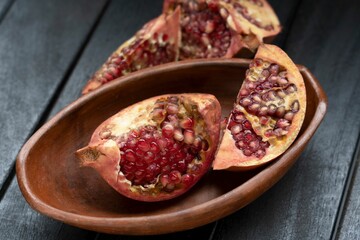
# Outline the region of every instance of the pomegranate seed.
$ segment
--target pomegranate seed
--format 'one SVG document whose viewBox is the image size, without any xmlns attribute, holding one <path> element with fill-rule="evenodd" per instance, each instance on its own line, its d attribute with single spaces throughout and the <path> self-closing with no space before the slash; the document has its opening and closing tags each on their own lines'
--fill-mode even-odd
<svg viewBox="0 0 360 240">
<path fill-rule="evenodd" d="M 296 92 L 297 90 L 296 86 L 293 84 L 292 84 L 288 87 L 287 87 L 285 91 L 289 94 L 292 93 Z"/>
<path fill-rule="evenodd" d="M 289 121 L 285 119 L 280 119 L 276 122 L 276 126 L 280 128 L 282 128 L 286 127 L 290 125 Z"/>
<path fill-rule="evenodd" d="M 166 109 L 169 114 L 177 114 L 179 110 L 179 107 L 177 105 L 170 103 L 167 105 L 167 109 Z"/>
<path fill-rule="evenodd" d="M 298 112 L 300 107 L 299 104 L 298 100 L 297 100 L 293 102 L 291 106 L 292 111 L 294 112 Z"/>
<path fill-rule="evenodd" d="M 186 185 L 189 185 L 193 183 L 193 180 L 194 178 L 192 174 L 184 174 L 182 177 L 181 182 Z"/>
<path fill-rule="evenodd" d="M 234 125 L 231 129 L 231 133 L 234 135 L 239 134 L 242 129 L 242 127 L 239 123 L 238 125 Z"/>
<path fill-rule="evenodd" d="M 178 141 L 183 141 L 184 139 L 184 135 L 183 135 L 181 130 L 178 129 L 174 131 L 174 139 Z"/>
<path fill-rule="evenodd" d="M 168 185 L 167 184 L 169 183 L 169 176 L 166 174 L 162 174 L 159 179 L 160 179 L 160 182 L 164 187 Z"/>
<path fill-rule="evenodd" d="M 154 111 L 152 113 L 152 118 L 155 122 L 156 121 L 160 122 L 164 120 L 165 116 L 165 110 L 161 109 L 154 109 Z"/>
<path fill-rule="evenodd" d="M 285 113 L 284 118 L 289 121 L 293 121 L 292 120 L 294 116 L 294 113 L 290 111 L 289 111 Z"/>
<path fill-rule="evenodd" d="M 173 136 L 174 132 L 174 127 L 170 124 L 165 125 L 162 129 L 162 132 L 164 136 L 169 138 Z"/>
<path fill-rule="evenodd" d="M 259 141 L 256 139 L 254 140 L 249 143 L 249 147 L 253 150 L 255 150 L 259 148 Z"/>
<path fill-rule="evenodd" d="M 283 100 L 286 96 L 286 93 L 281 90 L 278 90 L 276 93 L 278 97 L 282 98 Z"/>
<path fill-rule="evenodd" d="M 262 106 L 259 111 L 258 114 L 259 116 L 263 116 L 267 115 L 268 111 L 268 108 L 266 106 Z"/>
<path fill-rule="evenodd" d="M 282 106 L 278 108 L 277 107 L 275 114 L 277 117 L 282 118 L 284 116 L 285 112 L 285 108 L 286 107 Z"/>
<path fill-rule="evenodd" d="M 270 118 L 266 117 L 262 116 L 262 118 L 261 116 L 259 120 L 260 124 L 265 125 L 268 123 L 269 119 Z"/>
<path fill-rule="evenodd" d="M 184 142 L 188 144 L 192 144 L 194 142 L 195 138 L 194 132 L 192 130 L 186 129 L 184 132 Z"/>
<path fill-rule="evenodd" d="M 186 129 L 192 128 L 194 125 L 194 123 L 192 119 L 190 118 L 185 118 L 187 119 L 182 119 L 184 120 L 180 121 L 180 127 Z"/>
<path fill-rule="evenodd" d="M 256 157 L 261 158 L 265 156 L 265 151 L 260 149 L 256 151 L 255 154 Z"/>
<path fill-rule="evenodd" d="M 279 69 L 279 65 L 273 64 L 272 63 L 269 69 L 271 73 L 276 74 L 278 73 Z"/>
<path fill-rule="evenodd" d="M 135 162 L 137 159 L 136 155 L 133 150 L 129 149 L 125 151 L 125 159 L 132 162 Z"/>
<path fill-rule="evenodd" d="M 244 129 L 252 129 L 251 123 L 247 120 L 245 120 L 243 124 Z"/>
<path fill-rule="evenodd" d="M 240 95 L 243 96 L 248 96 L 249 95 L 249 91 L 246 89 L 244 88 L 240 90 Z"/>
<path fill-rule="evenodd" d="M 146 152 L 150 150 L 150 144 L 146 141 L 144 139 L 140 139 L 138 142 L 138 148 L 142 151 Z"/>
<path fill-rule="evenodd" d="M 251 156 L 252 154 L 251 150 L 247 149 L 244 149 L 243 152 L 245 156 Z"/>
<path fill-rule="evenodd" d="M 174 170 L 170 172 L 169 177 L 170 181 L 175 184 L 177 184 L 181 182 L 181 173 L 179 171 L 175 170 Z"/>
</svg>

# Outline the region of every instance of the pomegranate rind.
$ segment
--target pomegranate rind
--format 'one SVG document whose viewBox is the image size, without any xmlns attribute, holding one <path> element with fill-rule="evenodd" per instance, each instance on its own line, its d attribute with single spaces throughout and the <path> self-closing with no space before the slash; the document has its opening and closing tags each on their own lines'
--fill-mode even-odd
<svg viewBox="0 0 360 240">
<path fill-rule="evenodd" d="M 255 58 L 259 58 L 283 67 L 287 70 L 287 77 L 290 82 L 295 84 L 298 90 L 296 97 L 300 104 L 300 109 L 295 115 L 289 128 L 287 135 L 282 137 L 281 139 L 273 138 L 268 140 L 270 144 L 269 148 L 266 151 L 266 155 L 260 159 L 254 156 L 245 156 L 242 151 L 235 146 L 231 133 L 228 129 L 225 130 L 217 153 L 213 165 L 213 170 L 228 170 L 232 171 L 247 170 L 255 168 L 271 161 L 275 159 L 287 150 L 295 140 L 300 130 L 305 117 L 306 107 L 306 91 L 304 81 L 297 67 L 285 52 L 276 46 L 267 44 L 261 44 L 255 57 Z M 252 116 L 245 111 L 244 112 L 250 122 L 254 126 L 258 120 L 256 117 L 250 117 Z"/>
<path fill-rule="evenodd" d="M 235 9 L 234 5 L 221 0 L 208 0 L 208 2 L 215 2 L 221 6 L 228 10 L 234 21 L 233 24 L 234 24 L 233 28 L 237 29 L 238 32 L 248 36 L 248 38 L 245 37 L 244 40 L 250 47 L 250 49 L 255 50 L 259 44 L 263 42 L 265 37 L 266 38 L 275 36 L 280 33 L 281 29 L 280 22 L 275 12 L 269 3 L 265 0 L 259 0 L 262 4 L 262 6 L 258 6 L 250 1 L 232 0 L 233 3 L 236 2 L 243 4 L 246 4 L 246 8 L 251 8 L 253 13 L 256 14 L 256 17 L 264 22 L 272 25 L 274 29 L 270 30 L 259 27 L 252 23 L 248 20 Z M 251 37 L 256 35 L 257 41 Z"/>
<path fill-rule="evenodd" d="M 143 42 L 152 37 L 155 33 L 159 35 L 167 34 L 170 38 L 166 41 L 172 46 L 175 53 L 174 59 L 171 61 L 177 61 L 179 54 L 179 47 L 181 36 L 180 25 L 180 8 L 176 8 L 171 14 L 163 14 L 145 24 L 134 36 L 129 39 L 118 48 L 111 56 L 115 54 L 121 54 L 122 50 L 130 45 L 134 42 L 138 40 L 141 42 Z M 109 64 L 104 63 L 101 68 L 97 71 L 84 87 L 81 94 L 86 94 L 100 87 L 105 84 L 101 80 L 103 74 L 106 70 Z M 128 57 L 134 54 L 136 49 L 134 49 L 127 54 Z M 115 76 L 115 78 L 123 76 L 122 75 L 118 76 Z"/>
<path fill-rule="evenodd" d="M 77 158 L 81 161 L 80 165 L 94 168 L 110 186 L 123 195 L 129 198 L 141 201 L 150 202 L 167 200 L 178 196 L 189 190 L 210 168 L 215 155 L 215 152 L 219 143 L 221 112 L 221 107 L 218 101 L 213 95 L 207 94 L 183 94 L 177 95 L 164 95 L 151 98 L 145 100 L 128 107 L 106 120 L 96 128 L 87 147 L 78 150 L 76 153 Z M 150 113 L 156 101 L 160 98 L 165 98 L 171 96 L 178 96 L 184 102 L 190 102 L 196 105 L 200 114 L 204 121 L 206 128 L 206 133 L 209 138 L 209 149 L 201 152 L 203 158 L 202 167 L 194 177 L 193 181 L 190 185 L 186 185 L 182 188 L 176 189 L 172 192 L 160 191 L 155 194 L 139 186 L 132 186 L 130 181 L 122 174 L 120 165 L 121 157 L 119 147 L 115 139 L 137 126 L 155 124 L 151 119 Z M 103 139 L 100 134 L 111 125 L 111 139 Z"/>
</svg>

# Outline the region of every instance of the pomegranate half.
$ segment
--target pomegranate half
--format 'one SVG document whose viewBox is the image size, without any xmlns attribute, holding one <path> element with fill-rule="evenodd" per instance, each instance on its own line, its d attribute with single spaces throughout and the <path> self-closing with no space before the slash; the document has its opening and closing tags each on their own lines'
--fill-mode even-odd
<svg viewBox="0 0 360 240">
<path fill-rule="evenodd" d="M 259 48 L 254 59 L 246 72 L 246 77 L 239 92 L 233 109 L 229 117 L 227 125 L 220 146 L 213 164 L 213 170 L 227 169 L 230 170 L 241 170 L 253 168 L 273 160 L 281 154 L 292 144 L 299 132 L 304 119 L 306 108 L 306 94 L 304 81 L 298 69 L 286 53 L 276 46 L 263 44 Z"/>
<path fill-rule="evenodd" d="M 182 194 L 191 188 L 210 168 L 219 142 L 221 113 L 221 108 L 219 102 L 213 95 L 205 94 L 182 94 L 178 95 L 164 95 L 151 98 L 135 104 L 124 109 L 101 124 L 94 132 L 88 146 L 77 151 L 77 156 L 81 161 L 82 165 L 92 167 L 118 192 L 132 199 L 149 202 L 170 199 Z"/>
</svg>

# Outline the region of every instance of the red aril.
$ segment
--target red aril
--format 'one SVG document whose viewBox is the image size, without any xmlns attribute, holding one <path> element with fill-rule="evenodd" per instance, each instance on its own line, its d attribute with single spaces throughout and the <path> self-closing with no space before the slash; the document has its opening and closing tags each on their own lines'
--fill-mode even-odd
<svg viewBox="0 0 360 240">
<path fill-rule="evenodd" d="M 94 132 L 88 146 L 77 151 L 77 155 L 83 166 L 88 166 L 93 168 L 116 190 L 127 197 L 141 201 L 159 201 L 173 198 L 182 194 L 191 188 L 209 169 L 219 142 L 221 111 L 220 104 L 214 96 L 207 94 L 182 94 L 178 95 L 166 95 L 154 97 L 135 104 L 124 109 L 101 124 Z"/>
</svg>

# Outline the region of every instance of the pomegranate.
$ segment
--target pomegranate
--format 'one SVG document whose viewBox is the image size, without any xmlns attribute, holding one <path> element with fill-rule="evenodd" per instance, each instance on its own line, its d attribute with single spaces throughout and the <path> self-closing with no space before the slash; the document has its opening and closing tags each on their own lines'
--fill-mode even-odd
<svg viewBox="0 0 360 240">
<path fill-rule="evenodd" d="M 181 32 L 180 59 L 197 58 L 208 58 L 219 57 L 230 58 L 237 54 L 243 48 L 255 51 L 264 38 L 268 39 L 277 35 L 281 29 L 279 21 L 275 13 L 269 4 L 264 0 L 164 0 L 164 12 L 170 12 L 178 6 L 181 6 Z"/>
<path fill-rule="evenodd" d="M 164 13 L 171 13 L 181 5 L 181 17 L 180 21 L 181 29 L 181 40 L 179 60 L 194 58 L 213 58 L 217 57 L 232 58 L 243 46 L 242 37 L 236 30 L 234 24 L 228 24 L 228 22 L 233 22 L 233 20 L 225 8 L 219 8 L 218 4 L 207 4 L 206 0 L 164 0 Z"/>
<path fill-rule="evenodd" d="M 167 15 L 163 14 L 144 25 L 142 29 L 137 32 L 134 37 L 133 37 L 123 44 L 114 52 L 97 72 L 93 76 L 84 87 L 82 93 L 85 94 L 101 86 L 106 83 L 129 73 L 148 67 L 158 65 L 164 63 L 176 61 L 178 58 L 178 47 L 180 40 L 179 22 L 180 14 L 180 10 L 179 8 Z"/>
<path fill-rule="evenodd" d="M 295 139 L 300 130 L 304 119 L 306 107 L 306 93 L 303 79 L 297 67 L 287 55 L 279 48 L 273 45 L 267 45 L 265 44 L 260 46 L 246 73 L 246 77 L 242 85 L 232 111 L 228 119 L 227 125 L 220 146 L 213 164 L 215 170 L 223 169 L 238 170 L 253 168 L 270 161 L 282 154 L 292 143 Z"/>
<path fill-rule="evenodd" d="M 270 5 L 266 0 L 208 0 L 209 4 L 218 4 L 220 9 L 226 10 L 233 19 L 232 23 L 237 32 L 243 36 L 242 40 L 244 43 L 250 50 L 255 51 L 261 43 L 267 40 L 269 41 L 281 31 L 280 21 Z"/>
<path fill-rule="evenodd" d="M 143 101 L 124 109 L 101 124 L 94 132 L 88 146 L 77 151 L 77 155 L 83 166 L 88 166 L 93 168 L 118 192 L 132 199 L 149 202 L 170 199 L 182 194 L 191 188 L 207 171 L 211 166 L 219 142 L 221 111 L 220 104 L 214 96 L 207 94 L 182 94 L 178 95 L 166 95 L 154 97 Z"/>
</svg>

